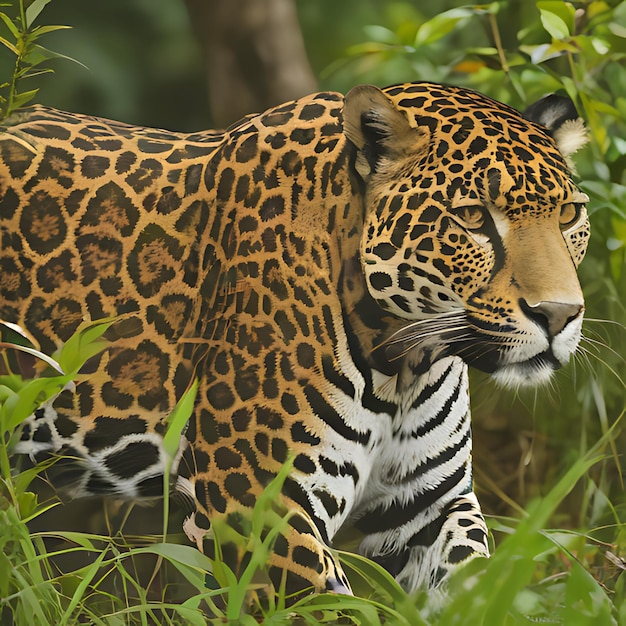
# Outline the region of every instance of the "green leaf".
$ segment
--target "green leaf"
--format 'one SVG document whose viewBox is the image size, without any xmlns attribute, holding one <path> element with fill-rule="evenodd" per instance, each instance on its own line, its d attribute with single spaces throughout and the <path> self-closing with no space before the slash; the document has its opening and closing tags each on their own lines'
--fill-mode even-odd
<svg viewBox="0 0 626 626">
<path fill-rule="evenodd" d="M 63 30 L 71 29 L 73 27 L 66 25 L 44 25 L 42 26 L 37 26 L 32 30 L 32 34 L 38 37 L 45 34 L 56 31 Z"/>
<path fill-rule="evenodd" d="M 169 415 L 166 419 L 168 425 L 166 434 L 163 439 L 163 446 L 169 458 L 173 459 L 177 454 L 180 444 L 181 435 L 188 421 L 192 414 L 198 389 L 198 380 L 194 379 L 193 384 L 185 392 Z"/>
<path fill-rule="evenodd" d="M 25 62 L 32 66 L 36 66 L 46 61 L 60 59 L 70 61 L 77 64 L 83 68 L 88 69 L 85 65 L 79 61 L 71 57 L 48 49 L 38 44 L 33 44 L 29 49 L 28 53 L 24 58 Z M 64 27 L 56 27 L 60 29 Z"/>
<path fill-rule="evenodd" d="M 0 385 L 7 387 L 13 392 L 17 392 L 24 386 L 25 382 L 21 376 L 17 374 L 10 374 L 8 375 L 0 376 Z"/>
<path fill-rule="evenodd" d="M 109 543 L 110 538 L 94 534 L 74 531 L 56 531 L 55 536 L 69 543 L 73 543 L 87 551 L 98 551 L 100 547 Z"/>
<path fill-rule="evenodd" d="M 117 317 L 112 317 L 90 322 L 85 322 L 79 325 L 78 329 L 63 346 L 59 352 L 57 360 L 63 370 L 69 374 L 73 374 L 77 373 L 86 361 L 90 358 L 98 354 L 108 346 L 109 342 L 101 338 L 104 333 L 117 321 L 121 318 Z"/>
<path fill-rule="evenodd" d="M 28 7 L 25 12 L 26 18 L 26 24 L 27 28 L 30 28 L 47 4 L 51 3 L 51 0 L 34 0 Z"/>
<path fill-rule="evenodd" d="M 203 573 L 212 571 L 212 564 L 210 559 L 195 547 L 170 543 L 157 543 L 146 547 L 136 548 L 132 551 L 136 554 L 154 554 L 162 557 L 172 562 L 176 562 Z"/>
<path fill-rule="evenodd" d="M 29 70 L 24 73 L 21 78 L 31 78 L 46 74 L 53 73 L 55 71 L 51 68 L 42 68 L 32 71 L 29 67 Z"/>
<path fill-rule="evenodd" d="M 0 384 L 0 404 L 2 404 L 10 397 L 14 395 L 15 395 L 15 391 L 5 385 Z"/>
<path fill-rule="evenodd" d="M 574 25 L 575 9 L 570 3 L 561 1 L 550 0 L 536 3 L 540 13 L 541 23 L 546 31 L 550 34 L 553 39 L 560 40 L 567 38 L 574 33 Z"/>
<path fill-rule="evenodd" d="M 34 98 L 38 91 L 38 87 L 37 89 L 33 89 L 25 92 L 17 93 L 14 95 L 12 104 L 14 109 L 19 108 L 24 105 L 28 102 Z"/>
<path fill-rule="evenodd" d="M 577 48 L 568 42 L 555 40 L 548 44 L 542 44 L 530 46 L 524 45 L 520 46 L 520 50 L 529 56 L 533 64 L 538 65 L 545 62 L 565 55 L 568 53 L 574 53 L 578 52 Z"/>
<path fill-rule="evenodd" d="M 342 564 L 346 565 L 353 571 L 350 577 L 358 575 L 366 580 L 372 588 L 387 595 L 392 602 L 395 609 L 403 618 L 405 622 L 393 622 L 401 624 L 405 623 L 411 626 L 425 626 L 426 624 L 412 600 L 389 573 L 379 565 L 363 556 L 354 553 L 344 552 L 339 552 Z"/>
<path fill-rule="evenodd" d="M 28 417 L 40 406 L 48 400 L 60 392 L 71 379 L 69 376 L 61 376 L 57 377 L 35 379 L 26 383 L 19 393 L 12 396 L 7 399 L 0 409 L 0 422 L 5 430 L 10 432 Z"/>
<path fill-rule="evenodd" d="M 10 50 L 13 53 L 17 56 L 18 54 L 19 56 L 19 51 L 15 46 L 15 45 L 10 42 L 6 39 L 2 37 L 0 37 L 0 43 Z"/>
<path fill-rule="evenodd" d="M 550 34 L 553 39 L 559 40 L 564 39 L 570 35 L 570 33 L 565 22 L 558 16 L 550 12 L 542 11 L 541 14 L 541 21 L 546 31 Z"/>
<path fill-rule="evenodd" d="M 16 24 L 12 20 L 9 16 L 2 12 L 0 12 L 0 18 L 5 24 L 11 33 L 17 40 L 20 36 L 20 32 Z"/>
<path fill-rule="evenodd" d="M 596 624 L 604 624 L 608 625 L 615 623 L 612 619 L 612 607 L 611 602 L 602 586 L 593 577 L 576 559 L 572 558 L 572 569 L 567 582 L 565 605 L 562 615 L 562 623 L 568 626 L 592 626 Z"/>
<path fill-rule="evenodd" d="M 346 53 L 349 56 L 358 56 L 379 53 L 388 51 L 390 49 L 389 44 L 374 42 L 363 42 L 365 43 L 356 44 L 347 48 Z"/>
<path fill-rule="evenodd" d="M 17 344 L 6 342 L 0 342 L 0 348 L 17 350 L 31 355 L 45 362 L 59 373 L 64 375 L 64 373 L 57 361 L 51 357 L 38 350 Z"/>
<path fill-rule="evenodd" d="M 546 552 L 559 550 L 554 543 L 541 532 L 558 505 L 575 486 L 578 481 L 597 460 L 595 450 L 591 450 L 585 457 L 577 460 L 549 493 L 544 498 L 536 500 L 527 507 L 528 516 L 520 522 L 515 532 L 507 537 L 498 547 L 491 559 L 475 559 L 459 573 L 459 579 L 453 579 L 458 586 L 451 595 L 452 600 L 446 607 L 441 623 L 494 624 L 509 624 L 506 617 L 512 609 L 518 593 L 530 582 L 537 566 L 537 559 Z M 477 580 L 470 586 L 466 584 L 470 579 L 467 574 L 473 574 Z"/>
<path fill-rule="evenodd" d="M 22 471 L 13 477 L 13 482 L 16 493 L 25 492 L 29 487 L 32 481 L 39 475 L 55 463 L 57 459 L 53 458 L 50 458 L 31 467 Z M 22 511 L 21 510 L 22 517 L 25 517 Z"/>
<path fill-rule="evenodd" d="M 421 25 L 416 33 L 415 42 L 415 47 L 428 45 L 440 39 L 451 32 L 460 21 L 482 11 L 482 8 L 460 7 L 446 11 L 435 16 Z"/>
<path fill-rule="evenodd" d="M 392 30 L 380 25 L 366 25 L 363 29 L 366 36 L 372 41 L 393 45 L 398 45 L 400 42 L 396 34 Z"/>
<path fill-rule="evenodd" d="M 65 613 L 61 618 L 60 623 L 70 623 L 70 617 L 84 596 L 88 586 L 98 573 L 102 563 L 107 555 L 106 550 L 97 555 L 92 564 L 86 567 L 81 570 L 82 578 L 73 595 L 66 609 Z"/>
<path fill-rule="evenodd" d="M 18 507 L 19 513 L 21 518 L 27 517 L 35 511 L 37 507 L 37 497 L 34 493 L 30 492 L 20 492 L 17 497 Z"/>
</svg>

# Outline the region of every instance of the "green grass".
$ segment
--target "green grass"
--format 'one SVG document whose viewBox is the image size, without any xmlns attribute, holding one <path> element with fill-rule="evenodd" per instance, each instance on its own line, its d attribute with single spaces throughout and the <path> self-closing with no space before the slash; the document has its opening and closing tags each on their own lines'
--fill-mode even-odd
<svg viewBox="0 0 626 626">
<path fill-rule="evenodd" d="M 283 593 L 260 605 L 254 599 L 266 582 L 265 566 L 275 539 L 291 513 L 276 506 L 281 485 L 290 468 L 286 467 L 259 499 L 250 519 L 238 530 L 221 523 L 214 524 L 212 534 L 218 556 L 224 543 L 234 543 L 250 554 L 247 566 L 238 578 L 218 559 L 212 560 L 193 547 L 172 542 L 165 534 L 130 537 L 61 530 L 31 531 L 29 526 L 57 503 L 54 499 L 39 503 L 30 486 L 45 464 L 16 474 L 8 464 L 8 454 L 19 421 L 66 384 L 87 359 L 107 346 L 101 336 L 114 320 L 84 325 L 55 358 L 44 357 L 52 376 L 24 382 L 14 375 L 0 377 L 5 396 L 0 412 L 2 473 L 0 485 L 0 578 L 1 624 L 30 624 L 202 624 L 206 623 L 251 624 L 402 624 L 408 626 L 424 624 L 512 625 L 542 622 L 573 626 L 585 624 L 615 624 L 626 617 L 622 577 L 617 576 L 626 565 L 615 557 L 616 575 L 601 582 L 594 568 L 610 548 L 617 552 L 625 530 L 617 523 L 604 527 L 599 534 L 612 538 L 610 545 L 595 538 L 593 529 L 565 530 L 549 529 L 549 523 L 572 490 L 589 479 L 591 469 L 601 464 L 617 430 L 615 426 L 570 467 L 546 495 L 531 502 L 520 520 L 502 518 L 489 520 L 498 544 L 491 559 L 477 559 L 451 580 L 449 598 L 438 613 L 424 593 L 409 597 L 382 568 L 362 557 L 346 552 L 339 553 L 356 593 L 355 597 L 327 594 L 310 595 L 289 607 Z M 174 410 L 166 440 L 176 441 L 193 405 L 195 385 Z M 5 367 L 11 366 L 6 349 L 25 350 L 23 346 L 4 342 Z M 61 569 L 62 563 L 70 558 L 75 565 Z M 170 512 L 165 504 L 165 525 Z"/>
<path fill-rule="evenodd" d="M 491 559 L 476 559 L 451 581 L 450 598 L 440 616 L 425 611 L 427 600 L 424 594 L 411 599 L 383 569 L 366 559 L 349 553 L 339 553 L 357 594 L 354 598 L 328 594 L 312 595 L 285 609 L 285 597 L 279 596 L 274 604 L 262 609 L 249 603 L 262 578 L 265 561 L 272 547 L 273 532 L 280 530 L 281 514 L 274 505 L 282 476 L 272 483 L 258 502 L 249 525 L 250 533 L 234 538 L 235 530 L 217 527 L 214 532 L 219 554 L 219 541 L 240 540 L 253 556 L 238 580 L 222 563 L 210 560 L 194 547 L 164 541 L 162 536 L 143 537 L 145 545 L 135 546 L 120 534 L 113 537 L 66 531 L 29 532 L 28 522 L 43 512 L 29 491 L 19 491 L 27 482 L 19 476 L 13 485 L 13 504 L 4 499 L 0 512 L 2 553 L 0 564 L 1 623 L 6 624 L 74 624 L 86 621 L 96 624 L 203 624 L 207 619 L 212 623 L 251 624 L 337 623 L 358 624 L 466 624 L 470 625 L 525 624 L 540 622 L 572 625 L 617 623 L 626 616 L 621 579 L 609 590 L 596 579 L 585 558 L 596 555 L 600 545 L 588 533 L 546 529 L 547 523 L 561 502 L 585 475 L 596 459 L 593 450 L 584 458 L 576 462 L 544 499 L 534 501 L 522 520 L 491 520 L 492 531 L 501 539 Z M 158 598 L 137 569 L 138 558 L 153 557 L 148 568 L 156 576 L 175 571 L 187 597 L 174 601 L 168 598 L 167 584 L 162 584 L 162 597 Z M 88 563 L 61 573 L 57 570 L 59 557 L 79 555 Z M 62 548 L 50 549 L 61 541 Z"/>
</svg>

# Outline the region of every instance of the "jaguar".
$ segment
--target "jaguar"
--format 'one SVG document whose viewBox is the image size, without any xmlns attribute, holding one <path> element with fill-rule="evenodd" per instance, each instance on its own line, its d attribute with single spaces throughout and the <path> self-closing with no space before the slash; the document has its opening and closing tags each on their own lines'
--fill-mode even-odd
<svg viewBox="0 0 626 626">
<path fill-rule="evenodd" d="M 264 488 L 288 462 L 292 465 L 280 491 L 280 502 L 291 515 L 272 548 L 269 576 L 296 589 L 351 593 L 350 584 L 331 545 L 340 529 L 350 528 L 361 538 L 359 552 L 381 563 L 407 590 L 439 588 L 453 570 L 475 556 L 488 556 L 487 528 L 472 486 L 468 365 L 492 374 L 498 383 L 511 386 L 542 384 L 576 352 L 585 305 L 576 272 L 590 236 L 585 196 L 574 183 L 571 157 L 586 141 L 586 130 L 570 98 L 547 95 L 522 113 L 467 88 L 420 82 L 387 87 L 357 86 L 346 95 L 322 92 L 249 116 L 224 131 L 184 133 L 145 128 L 34 105 L 5 120 L 0 137 L 0 319 L 26 329 L 44 352 L 54 353 L 84 321 L 116 316 L 121 327 L 105 352 L 91 360 L 75 386 L 39 408 L 25 421 L 14 454 L 59 458 L 49 471 L 60 491 L 73 498 L 100 495 L 133 500 L 162 498 L 165 477 L 191 506 L 184 530 L 201 548 L 213 522 L 248 515 Z M 172 464 L 162 445 L 167 416 L 195 378 L 199 383 L 194 408 Z"/>
</svg>

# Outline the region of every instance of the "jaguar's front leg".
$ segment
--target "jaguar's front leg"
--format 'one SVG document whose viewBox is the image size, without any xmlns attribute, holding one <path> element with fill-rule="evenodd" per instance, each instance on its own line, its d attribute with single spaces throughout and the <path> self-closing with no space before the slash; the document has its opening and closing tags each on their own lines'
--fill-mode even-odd
<svg viewBox="0 0 626 626">
<path fill-rule="evenodd" d="M 285 588 L 287 595 L 299 594 L 308 589 L 319 592 L 326 591 L 352 595 L 350 585 L 337 558 L 326 545 L 314 523 L 306 512 L 297 509 L 290 515 L 285 528 L 280 534 L 274 546 L 274 551 L 270 558 L 269 574 L 275 589 Z"/>
<path fill-rule="evenodd" d="M 441 524 L 439 532 L 434 537 L 428 533 L 423 534 L 423 544 L 407 545 L 405 553 L 406 563 L 396 575 L 396 579 L 405 589 L 412 590 L 422 586 L 433 588 L 440 586 L 454 570 L 478 556 L 489 556 L 487 537 L 487 527 L 474 492 L 455 498 L 446 508 L 434 526 Z M 432 544 L 427 542 L 433 538 Z"/>
<path fill-rule="evenodd" d="M 488 556 L 487 529 L 477 499 L 472 490 L 471 436 L 469 401 L 466 366 L 459 360 L 452 358 L 440 362 L 418 381 L 409 408 L 401 409 L 391 423 L 393 435 L 382 449 L 375 473 L 377 479 L 361 506 L 355 526 L 366 535 L 361 544 L 361 552 L 375 559 L 393 574 L 401 585 L 409 591 L 439 586 L 453 570 L 474 556 Z"/>
<path fill-rule="evenodd" d="M 473 491 L 453 499 L 435 519 L 416 533 L 411 534 L 408 528 L 401 529 L 395 528 L 383 533 L 376 533 L 376 547 L 373 547 L 373 536 L 366 538 L 361 545 L 361 551 L 387 569 L 404 589 L 410 592 L 420 588 L 434 589 L 441 586 L 453 571 L 477 556 L 488 557 L 489 553 L 487 538 L 488 532 L 479 504 Z M 404 545 L 398 545 L 398 538 L 410 534 L 408 539 Z"/>
<path fill-rule="evenodd" d="M 362 543 L 362 550 L 389 571 L 403 588 L 410 592 L 420 588 L 445 590 L 445 583 L 450 574 L 455 570 L 477 556 L 488 557 L 489 553 L 487 538 L 487 528 L 474 492 L 470 492 L 453 499 L 435 519 L 419 531 L 411 536 L 403 547 L 397 546 L 398 535 L 404 534 L 396 528 L 378 537 L 378 545 L 396 546 L 392 551 L 386 550 L 381 554 L 374 554 L 368 544 L 368 538 Z"/>
<path fill-rule="evenodd" d="M 276 593 L 292 602 L 307 593 L 324 591 L 352 595 L 350 585 L 337 558 L 328 546 L 329 538 L 328 521 L 320 518 L 314 512 L 322 507 L 315 494 L 307 494 L 291 474 L 283 479 L 281 493 L 277 493 L 271 482 L 271 473 L 267 472 L 264 481 L 254 484 L 252 479 L 264 472 L 257 465 L 247 476 L 241 472 L 229 472 L 217 467 L 228 457 L 234 465 L 237 452 L 249 450 L 249 446 L 241 439 L 233 442 L 232 446 L 219 448 L 212 454 L 217 464 L 208 464 L 209 469 L 201 473 L 196 466 L 194 472 L 185 476 L 186 470 L 202 459 L 209 459 L 197 446 L 191 445 L 182 464 L 182 475 L 178 480 L 178 488 L 187 498 L 195 511 L 185 520 L 184 531 L 200 550 L 216 561 L 221 561 L 238 577 L 246 576 L 246 571 L 253 560 L 256 564 L 254 580 L 261 596 Z"/>
<path fill-rule="evenodd" d="M 258 536 L 254 536 L 252 528 L 252 512 L 243 510 L 213 517 L 210 524 L 206 516 L 196 511 L 186 519 L 183 528 L 188 537 L 197 545 L 199 549 L 213 559 L 222 561 L 238 578 L 249 565 L 252 555 L 259 547 L 259 542 L 264 542 L 270 550 L 262 569 L 268 574 L 264 577 L 261 570 L 255 576 L 255 581 L 263 588 L 262 579 L 269 588 L 292 601 L 309 592 L 328 592 L 352 595 L 350 585 L 338 560 L 325 543 L 310 516 L 302 510 L 294 509 L 280 519 L 274 516 L 270 524 L 266 523 Z M 272 541 L 266 542 L 269 534 L 275 534 Z"/>
</svg>

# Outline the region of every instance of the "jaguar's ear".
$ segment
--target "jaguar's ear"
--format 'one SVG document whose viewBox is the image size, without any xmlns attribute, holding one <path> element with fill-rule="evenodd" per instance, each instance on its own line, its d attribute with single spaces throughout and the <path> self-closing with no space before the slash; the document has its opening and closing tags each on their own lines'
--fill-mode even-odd
<svg viewBox="0 0 626 626">
<path fill-rule="evenodd" d="M 416 140 L 421 132 L 410 125 L 406 115 L 395 106 L 379 88 L 369 85 L 362 85 L 351 89 L 345 97 L 343 112 L 344 132 L 348 140 L 354 144 L 358 150 L 355 166 L 359 174 L 364 178 L 377 171 L 382 157 L 400 157 L 409 151 L 416 152 Z"/>
<path fill-rule="evenodd" d="M 563 156 L 571 167 L 568 157 L 576 152 L 589 141 L 589 136 L 583 120 L 579 116 L 574 104 L 570 98 L 550 93 L 528 107 L 523 114 L 525 118 L 543 126 L 549 131 Z"/>
</svg>

